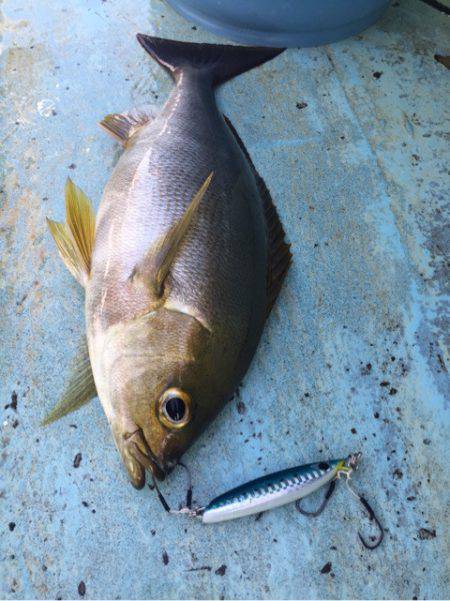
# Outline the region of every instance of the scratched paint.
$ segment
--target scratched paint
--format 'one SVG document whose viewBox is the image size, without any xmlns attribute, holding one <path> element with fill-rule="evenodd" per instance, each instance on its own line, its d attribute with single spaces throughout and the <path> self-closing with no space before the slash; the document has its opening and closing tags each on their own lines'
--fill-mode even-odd
<svg viewBox="0 0 450 601">
<path fill-rule="evenodd" d="M 369 496 L 386 529 L 385 543 L 373 554 L 366 553 L 355 539 L 363 515 L 341 486 L 325 514 L 310 522 L 288 507 L 266 514 L 256 523 L 252 518 L 211 527 L 166 516 L 149 488 L 137 493 L 128 484 L 98 401 L 44 431 L 37 424 L 59 394 L 83 327 L 83 295 L 58 258 L 45 226 L 45 215 L 63 217 L 63 181 L 69 174 L 91 197 L 95 205 L 121 150 L 95 124 L 106 113 L 148 103 L 161 107 L 173 84 L 133 40 L 137 30 L 177 39 L 216 41 L 214 37 L 193 28 L 159 0 L 123 2 L 5 0 L 3 4 L 2 97 L 1 325 L 3 348 L 1 363 L 2 410 L 0 596 L 7 598 L 79 598 L 85 585 L 85 598 L 447 598 L 448 419 L 448 230 L 444 229 L 448 197 L 448 72 L 432 55 L 449 53 L 445 17 L 418 0 L 394 2 L 383 21 L 360 36 L 320 49 L 290 50 L 272 62 L 227 84 L 219 93 L 219 102 L 241 135 L 272 192 L 292 244 L 294 263 L 238 400 L 232 402 L 185 458 L 194 473 L 195 497 L 200 503 L 240 482 L 286 466 L 362 450 L 365 456 L 354 485 Z M 173 474 L 163 488 L 174 505 L 182 496 L 183 474 Z"/>
</svg>

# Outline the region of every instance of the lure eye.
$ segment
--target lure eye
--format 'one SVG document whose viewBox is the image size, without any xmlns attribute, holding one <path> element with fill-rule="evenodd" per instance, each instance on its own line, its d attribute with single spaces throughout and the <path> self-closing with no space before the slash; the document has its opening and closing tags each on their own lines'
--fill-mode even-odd
<svg viewBox="0 0 450 601">
<path fill-rule="evenodd" d="M 192 403 L 191 398 L 187 393 L 180 389 L 176 388 L 169 388 L 162 395 L 159 402 L 159 419 L 167 427 L 176 429 L 184 427 L 191 419 L 191 407 Z"/>
<path fill-rule="evenodd" d="M 327 470 L 330 467 L 328 463 L 324 462 L 322 462 L 318 464 L 319 469 L 323 470 Z"/>
</svg>

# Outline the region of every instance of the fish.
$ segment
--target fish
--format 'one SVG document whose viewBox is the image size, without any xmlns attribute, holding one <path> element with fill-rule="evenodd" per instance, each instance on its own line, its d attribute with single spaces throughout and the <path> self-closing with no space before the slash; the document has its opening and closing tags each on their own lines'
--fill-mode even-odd
<svg viewBox="0 0 450 601">
<path fill-rule="evenodd" d="M 173 77 L 175 85 L 163 109 L 155 116 L 146 107 L 108 115 L 99 124 L 125 147 L 106 185 L 96 217 L 89 199 L 70 179 L 66 185 L 66 222 L 47 221 L 63 262 L 85 290 L 86 335 L 80 347 L 64 394 L 42 423 L 49 424 L 98 396 L 132 485 L 138 489 L 144 486 L 147 472 L 160 481 L 178 464 L 182 455 L 235 394 L 253 358 L 266 321 L 285 279 L 292 257 L 279 216 L 265 185 L 232 123 L 216 108 L 215 87 L 279 55 L 283 49 L 188 43 L 137 34 L 138 43 Z"/>
</svg>

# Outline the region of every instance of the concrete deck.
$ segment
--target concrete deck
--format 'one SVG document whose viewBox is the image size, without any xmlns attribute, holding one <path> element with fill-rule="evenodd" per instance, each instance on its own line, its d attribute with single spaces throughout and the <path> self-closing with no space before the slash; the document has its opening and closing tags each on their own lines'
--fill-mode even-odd
<svg viewBox="0 0 450 601">
<path fill-rule="evenodd" d="M 57 256 L 44 216 L 63 217 L 63 184 L 69 174 L 97 205 L 120 150 L 95 124 L 105 114 L 145 103 L 163 104 L 173 84 L 133 39 L 138 31 L 179 39 L 217 41 L 214 37 L 192 27 L 160 0 L 55 1 L 3 0 L 2 111 L 3 201 L 1 215 L 1 392 L 2 407 L 0 598 L 79 598 L 78 584 L 85 582 L 85 598 L 448 598 L 449 415 L 448 410 L 448 214 L 449 72 L 433 55 L 450 54 L 447 17 L 418 0 L 396 0 L 380 23 L 357 37 L 323 48 L 287 51 L 271 63 L 229 82 L 218 94 L 220 105 L 234 123 L 271 190 L 293 247 L 294 263 L 238 400 L 229 405 L 185 458 L 194 473 L 195 497 L 200 503 L 238 483 L 279 468 L 362 450 L 365 456 L 354 486 L 368 496 L 386 528 L 386 542 L 373 554 L 364 550 L 357 539 L 357 529 L 368 526 L 358 506 L 342 485 L 321 518 L 309 522 L 288 506 L 264 515 L 213 527 L 165 515 L 151 490 L 135 491 L 128 483 L 98 401 L 44 430 L 38 423 L 60 393 L 83 326 L 83 294 Z M 182 497 L 183 474 L 174 474 L 163 487 L 174 504 Z M 72 466 L 77 453 L 83 454 L 79 468 Z M 17 409 L 6 407 L 17 394 Z M 330 572 L 320 571 L 330 561 Z"/>
</svg>

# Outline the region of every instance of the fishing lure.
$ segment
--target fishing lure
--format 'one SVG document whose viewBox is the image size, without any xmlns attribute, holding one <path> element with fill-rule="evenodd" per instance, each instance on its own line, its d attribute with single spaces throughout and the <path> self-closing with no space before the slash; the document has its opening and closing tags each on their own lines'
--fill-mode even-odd
<svg viewBox="0 0 450 601">
<path fill-rule="evenodd" d="M 372 543 L 365 540 L 359 532 L 358 535 L 363 545 L 369 549 L 374 549 L 380 545 L 384 535 L 382 527 L 373 510 L 365 498 L 354 491 L 349 484 L 349 480 L 353 471 L 357 469 L 362 453 L 351 454 L 345 459 L 338 459 L 308 464 L 287 469 L 264 476 L 237 487 L 215 498 L 203 507 L 191 508 L 192 488 L 190 481 L 190 475 L 185 465 L 180 463 L 188 472 L 189 482 L 185 506 L 177 510 L 172 510 L 165 499 L 154 479 L 154 485 L 159 498 L 167 512 L 174 514 L 181 514 L 199 518 L 206 524 L 218 523 L 249 515 L 257 514 L 294 501 L 300 513 L 309 517 L 317 517 L 323 511 L 334 491 L 337 480 L 344 476 L 349 489 L 358 499 L 367 511 L 370 521 L 374 521 L 379 531 L 379 535 Z M 301 505 L 301 500 L 327 484 L 329 485 L 323 501 L 316 511 L 305 511 Z"/>
</svg>

